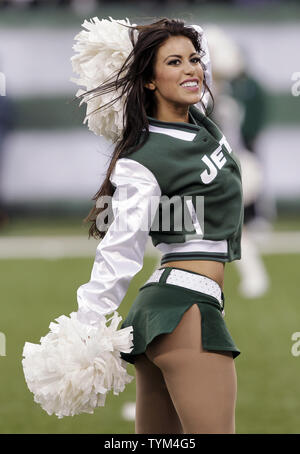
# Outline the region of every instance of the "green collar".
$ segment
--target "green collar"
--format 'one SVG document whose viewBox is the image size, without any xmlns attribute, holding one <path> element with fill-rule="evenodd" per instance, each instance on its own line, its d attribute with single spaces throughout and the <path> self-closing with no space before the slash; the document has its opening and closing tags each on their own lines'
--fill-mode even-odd
<svg viewBox="0 0 300 454">
<path fill-rule="evenodd" d="M 189 108 L 190 117 L 194 123 L 178 122 L 167 122 L 158 120 L 149 116 L 147 116 L 150 125 L 157 127 L 168 129 L 175 129 L 183 131 L 198 133 L 202 127 L 208 130 L 211 135 L 217 140 L 220 140 L 223 136 L 223 134 L 217 125 L 194 105 L 191 105 Z"/>
<path fill-rule="evenodd" d="M 168 129 L 175 129 L 191 131 L 198 132 L 201 125 L 204 114 L 201 113 L 198 108 L 197 108 L 192 105 L 189 109 L 189 115 L 193 123 L 179 122 L 168 122 L 159 120 L 149 116 L 147 116 L 148 120 L 151 125 Z"/>
</svg>

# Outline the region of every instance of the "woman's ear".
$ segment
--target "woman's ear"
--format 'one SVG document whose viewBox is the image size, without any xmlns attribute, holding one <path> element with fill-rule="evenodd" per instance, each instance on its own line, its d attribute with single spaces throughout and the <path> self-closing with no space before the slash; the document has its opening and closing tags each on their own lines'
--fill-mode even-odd
<svg viewBox="0 0 300 454">
<path fill-rule="evenodd" d="M 144 84 L 145 88 L 147 88 L 153 91 L 156 89 L 155 84 L 152 82 L 148 82 L 150 83 L 146 83 L 145 86 Z"/>
</svg>

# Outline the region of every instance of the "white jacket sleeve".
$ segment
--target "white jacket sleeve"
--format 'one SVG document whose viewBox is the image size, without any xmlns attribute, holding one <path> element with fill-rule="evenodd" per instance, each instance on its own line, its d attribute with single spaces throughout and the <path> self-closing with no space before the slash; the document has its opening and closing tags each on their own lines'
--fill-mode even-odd
<svg viewBox="0 0 300 454">
<path fill-rule="evenodd" d="M 126 293 L 132 278 L 141 270 L 150 229 L 160 200 L 161 190 L 155 177 L 149 169 L 136 161 L 128 158 L 119 158 L 110 178 L 111 182 L 116 188 L 111 200 L 111 205 L 113 213 L 113 220 L 104 237 L 97 246 L 95 259 L 92 270 L 90 281 L 77 289 L 78 308 L 77 317 L 81 322 L 92 325 L 119 307 Z"/>
</svg>

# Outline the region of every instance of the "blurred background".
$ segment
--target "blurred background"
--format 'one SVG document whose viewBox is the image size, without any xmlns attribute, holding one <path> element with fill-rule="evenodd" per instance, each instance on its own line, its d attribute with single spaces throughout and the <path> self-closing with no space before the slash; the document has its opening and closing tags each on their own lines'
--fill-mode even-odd
<svg viewBox="0 0 300 454">
<path fill-rule="evenodd" d="M 300 64 L 299 53 L 300 31 L 300 1 L 255 0 L 209 1 L 145 0 L 141 1 L 93 0 L 54 1 L 0 0 L 0 279 L 1 291 L 0 326 L 0 433 L 134 433 L 135 385 L 134 379 L 120 396 L 108 396 L 106 406 L 96 410 L 94 415 L 83 415 L 59 420 L 54 416 L 49 416 L 36 404 L 25 383 L 21 361 L 24 342 L 37 343 L 48 331 L 49 323 L 59 316 L 77 310 L 76 289 L 89 280 L 98 240 L 88 239 L 88 225 L 82 222 L 92 206 L 92 197 L 100 187 L 109 159 L 111 144 L 93 134 L 83 124 L 85 105 L 79 106 L 74 97 L 79 87 L 69 80 L 73 76 L 70 59 L 75 36 L 82 28 L 83 21 L 92 17 L 121 19 L 128 17 L 132 23 L 149 23 L 161 17 L 182 18 L 188 23 L 201 25 L 207 34 L 213 67 L 215 108 L 211 116 L 221 127 L 233 149 L 241 159 L 245 189 L 245 221 L 242 246 L 243 260 L 225 265 L 226 324 L 242 353 L 235 362 L 238 378 L 238 395 L 236 419 L 236 433 L 299 433 L 300 394 L 299 385 L 300 358 L 291 336 L 300 331 L 299 271 L 300 259 Z M 133 280 L 119 311 L 125 317 L 139 288 L 157 266 L 160 257 L 149 242 L 143 270 Z M 134 367 L 128 364 L 128 372 L 134 376 Z"/>
</svg>

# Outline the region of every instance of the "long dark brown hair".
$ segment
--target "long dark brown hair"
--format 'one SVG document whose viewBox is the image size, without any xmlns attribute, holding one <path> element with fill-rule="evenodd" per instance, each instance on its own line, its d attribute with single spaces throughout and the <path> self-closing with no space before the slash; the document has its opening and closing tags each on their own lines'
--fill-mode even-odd
<svg viewBox="0 0 300 454">
<path fill-rule="evenodd" d="M 156 103 L 152 90 L 145 88 L 145 84 L 153 79 L 155 58 L 159 47 L 171 36 L 184 36 L 190 39 L 198 53 L 203 57 L 204 53 L 201 44 L 201 35 L 191 26 L 187 26 L 183 20 L 163 18 L 151 24 L 136 26 L 128 26 L 130 39 L 133 45 L 133 49 L 120 69 L 97 88 L 84 93 L 79 97 L 102 95 L 120 90 L 120 95 L 97 110 L 109 107 L 123 96 L 125 97 L 122 136 L 115 141 L 116 145 L 104 180 L 100 188 L 91 200 L 97 200 L 104 196 L 112 196 L 115 188 L 110 181 L 110 177 L 118 159 L 127 156 L 144 145 L 149 136 L 149 125 L 147 116 L 153 116 L 156 109 Z M 104 237 L 107 229 L 98 229 L 96 222 L 97 217 L 104 207 L 97 207 L 96 202 L 83 222 L 92 222 L 89 231 L 89 237 L 100 239 Z M 212 94 L 207 84 L 204 73 L 204 94 L 208 91 L 213 101 Z M 134 41 L 134 30 L 138 30 L 138 39 Z M 201 101 L 204 110 L 207 115 L 206 107 Z M 206 69 L 202 61 L 202 69 Z"/>
</svg>

